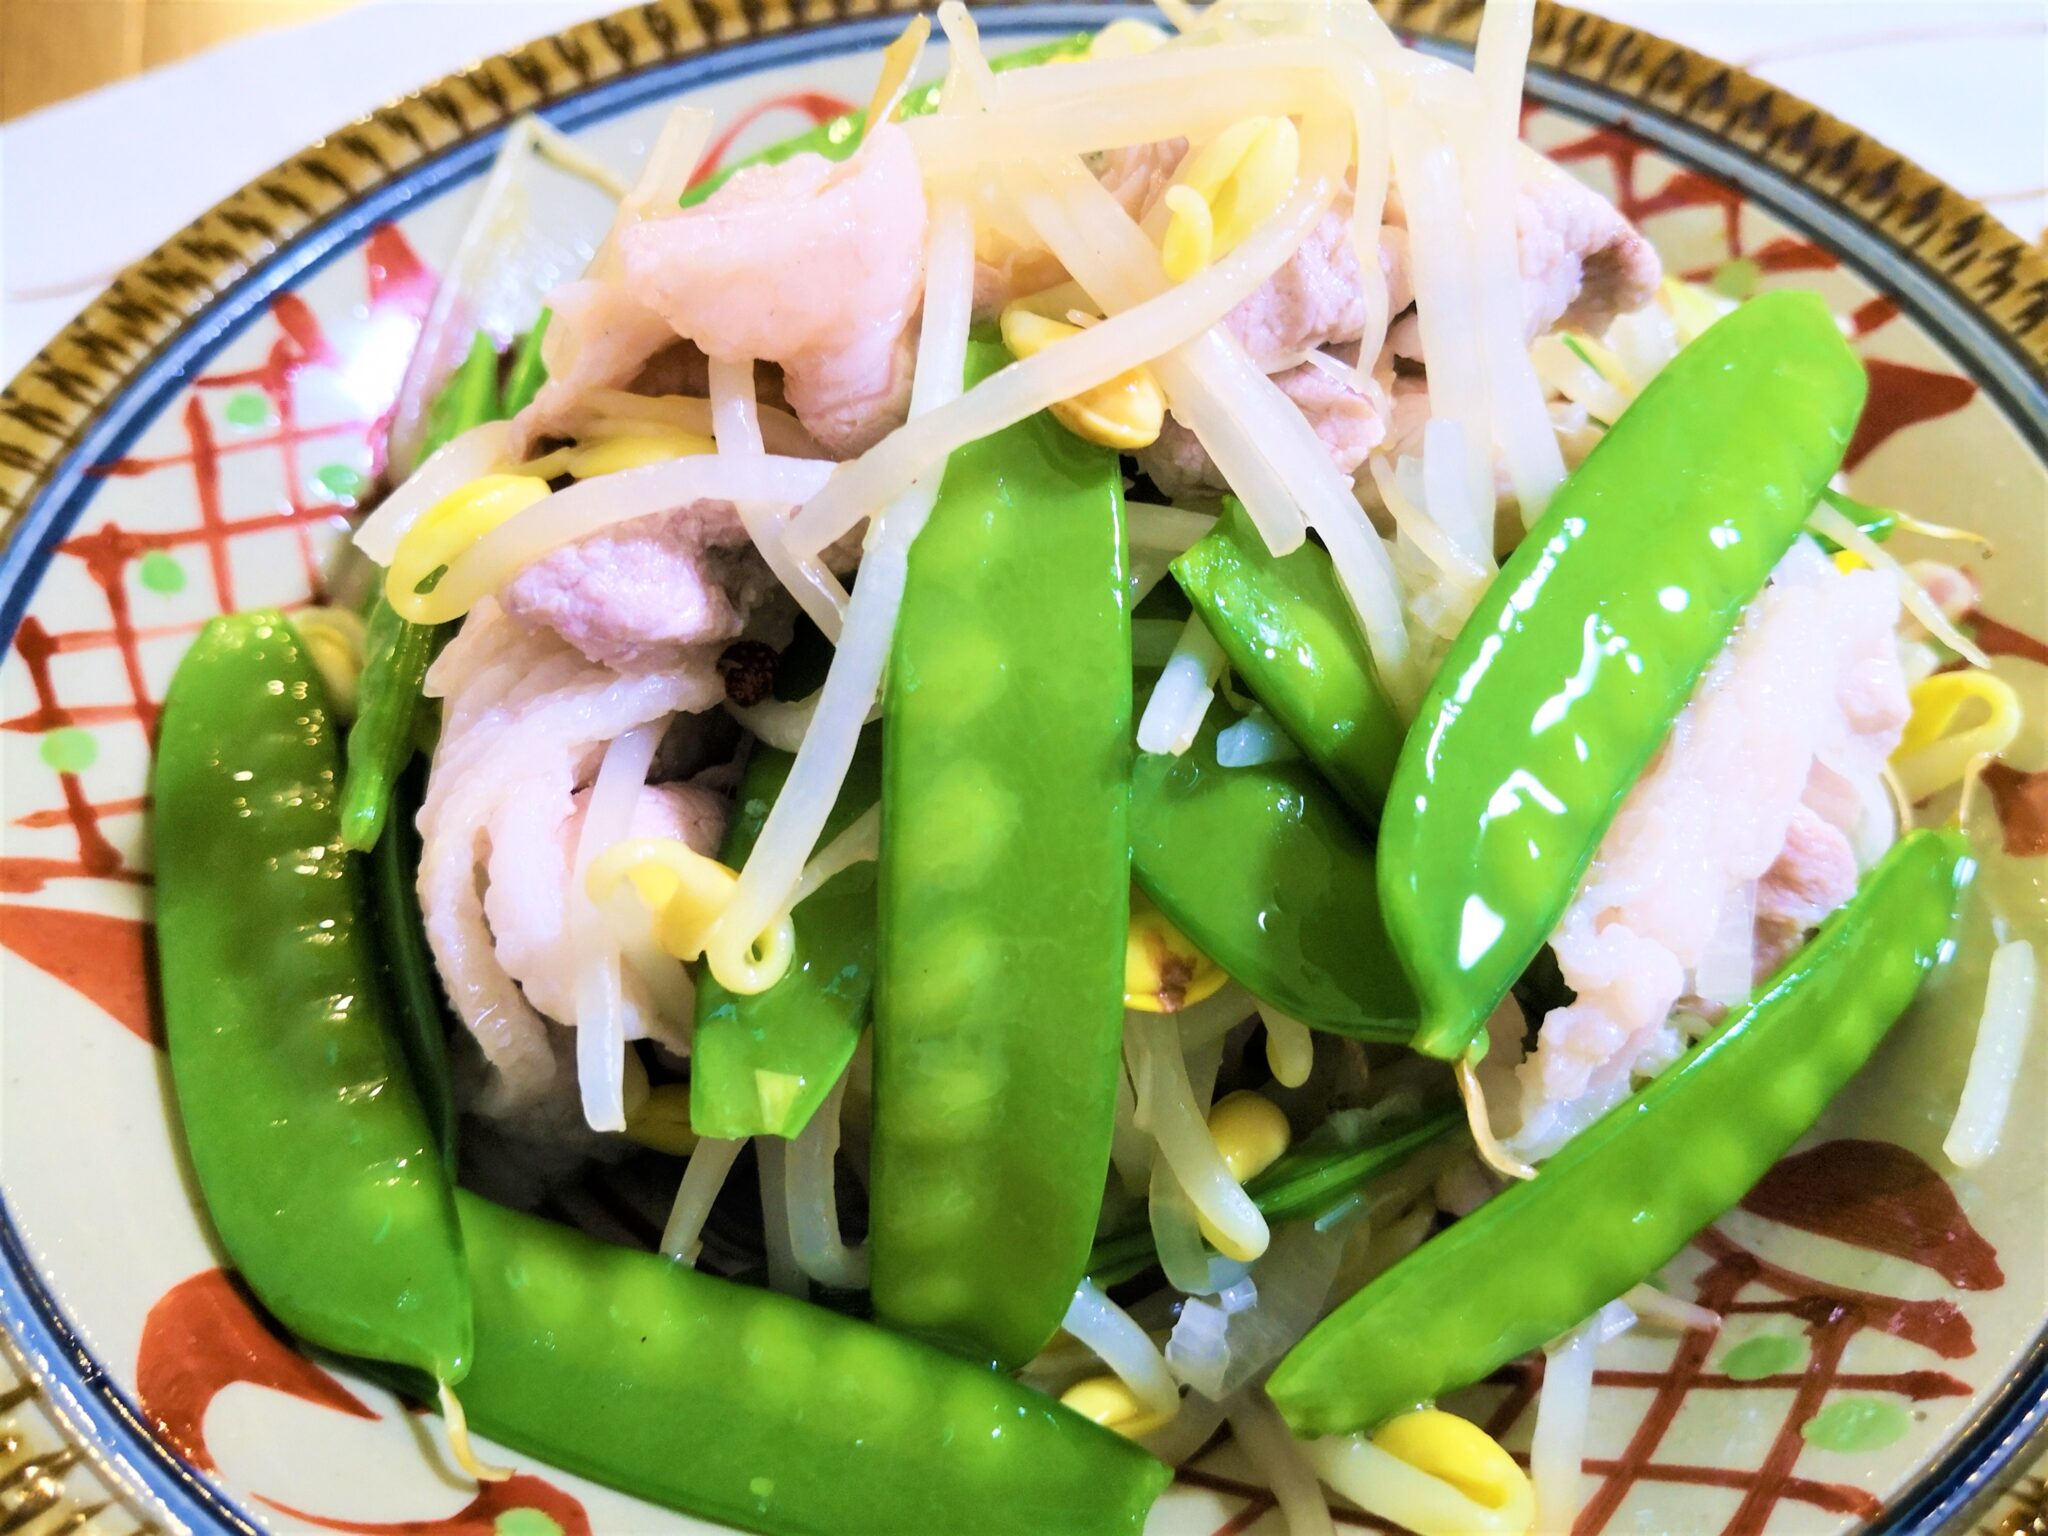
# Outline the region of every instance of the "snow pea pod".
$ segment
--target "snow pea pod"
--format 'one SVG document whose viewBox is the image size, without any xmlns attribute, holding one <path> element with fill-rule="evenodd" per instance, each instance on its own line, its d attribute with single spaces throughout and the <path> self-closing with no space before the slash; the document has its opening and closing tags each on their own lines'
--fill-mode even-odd
<svg viewBox="0 0 2048 1536">
<path fill-rule="evenodd" d="M 424 767 L 418 764 L 402 776 L 395 793 L 397 816 L 390 833 L 367 855 L 373 895 L 372 907 L 380 952 L 394 1009 L 394 1025 L 435 1141 L 452 1173 L 455 1163 L 458 1120 L 447 1053 L 448 1010 L 426 941 L 417 885 L 422 846 L 414 822 L 423 795 Z"/>
<path fill-rule="evenodd" d="M 1450 1095 L 1447 1090 L 1423 1102 L 1413 1114 L 1373 1123 L 1363 1135 L 1347 1130 L 1338 1116 L 1249 1182 L 1245 1188 L 1269 1222 L 1320 1217 L 1381 1174 L 1403 1163 L 1413 1154 L 1442 1140 L 1465 1124 L 1464 1112 Z M 1339 1116 L 1361 1112 L 1340 1110 Z"/>
<path fill-rule="evenodd" d="M 1875 542 L 1884 543 L 1898 528 L 1900 515 L 1896 510 L 1867 503 L 1831 488 L 1823 491 L 1820 500 L 1846 517 Z M 1815 533 L 1814 538 L 1827 553 L 1839 553 L 1841 547 L 1834 540 Z"/>
<path fill-rule="evenodd" d="M 1147 1453 L 1030 1389 L 913 1340 L 796 1300 L 713 1277 L 650 1253 L 616 1247 L 463 1193 L 458 1197 L 476 1297 L 479 1348 L 463 1398 L 472 1425 L 516 1450 L 670 1508 L 770 1536 L 1137 1536 L 1170 1471 Z"/>
<path fill-rule="evenodd" d="M 213 619 L 181 663 L 166 696 L 153 779 L 157 922 L 169 1060 L 185 1138 L 208 1210 L 231 1259 L 260 1299 L 296 1335 L 324 1349 L 398 1364 L 452 1385 L 468 1370 L 472 1339 L 468 1284 L 449 1178 L 388 1020 L 357 868 L 340 845 L 336 790 L 340 760 L 318 675 L 299 638 L 279 613 L 261 612 Z"/>
<path fill-rule="evenodd" d="M 1271 1377 L 1268 1392 L 1299 1434 L 1355 1432 L 1473 1381 L 1567 1330 L 1666 1263 L 1703 1227 L 1739 1199 L 1810 1126 L 1902 1015 L 1928 972 L 1949 954 L 1960 900 L 1975 865 L 1956 832 L 1922 830 L 1897 843 L 1855 895 L 1747 1006 L 1668 1071 L 1565 1145 L 1532 1179 L 1512 1186 L 1368 1284 L 1302 1340 Z"/>
<path fill-rule="evenodd" d="M 438 644 L 438 626 L 412 624 L 399 616 L 385 599 L 380 588 L 367 619 L 363 670 L 358 684 L 357 713 L 346 742 L 347 769 L 342 792 L 341 815 L 343 841 L 352 851 L 367 852 L 376 845 L 389 815 L 395 783 L 416 752 L 415 723 L 426 673 Z M 498 416 L 500 409 L 498 380 L 499 356 L 489 336 L 479 331 L 466 358 L 430 406 L 426 453 L 432 453 L 457 435 Z"/>
<path fill-rule="evenodd" d="M 691 1128 L 699 1135 L 721 1138 L 798 1135 L 845 1069 L 867 1023 L 875 960 L 875 864 L 871 860 L 846 868 L 791 912 L 797 947 L 790 969 L 777 984 L 756 995 L 735 995 L 720 985 L 705 966 L 699 972 L 690 1093 Z M 721 858 L 734 869 L 743 865 L 794 762 L 789 754 L 757 745 L 747 767 Z M 822 835 L 829 842 L 880 796 L 881 742 L 878 726 L 863 733 L 846 781 Z"/>
<path fill-rule="evenodd" d="M 1139 754 L 1132 774 L 1132 876 L 1165 914 L 1226 972 L 1264 1001 L 1313 1026 L 1363 1038 L 1404 1041 L 1413 1031 L 1418 1008 L 1380 917 L 1372 848 L 1320 777 L 1301 759 L 1228 769 L 1216 761 L 1221 709 L 1214 707 L 1196 740 L 1183 755 Z"/>
<path fill-rule="evenodd" d="M 870 1239 L 875 1307 L 887 1322 L 1010 1367 L 1033 1356 L 1055 1330 L 1084 1270 L 1106 1178 L 1119 1064 L 1129 892 L 1128 791 L 1132 736 L 1126 546 L 1118 456 L 1079 439 L 1042 413 L 953 454 L 931 520 L 912 549 L 889 673 L 884 738 Z M 983 378 L 1009 360 L 1001 345 L 978 335 L 969 347 L 968 376 Z"/>
<path fill-rule="evenodd" d="M 1863 368 L 1816 295 L 1786 290 L 1755 298 L 1709 328 L 1654 379 L 1562 487 L 1460 631 L 1403 745 L 1377 845 L 1381 895 L 1389 930 L 1423 1005 L 1415 1047 L 1445 1059 L 1461 1056 L 1479 1036 L 1482 1023 L 1549 936 L 1622 800 L 1658 749 L 1698 680 L 1793 540 L 1846 450 L 1867 389 Z"/>
<path fill-rule="evenodd" d="M 530 405 L 547 379 L 547 370 L 541 351 L 553 311 L 543 308 L 537 317 L 531 329 L 518 339 L 504 383 L 498 414 L 506 418 L 514 417 Z"/>
<path fill-rule="evenodd" d="M 1310 542 L 1283 557 L 1274 557 L 1233 497 L 1213 530 L 1174 560 L 1171 571 L 1244 684 L 1368 826 L 1378 819 L 1401 745 L 1404 727 L 1380 686 L 1370 656 L 1325 550 Z"/>
</svg>

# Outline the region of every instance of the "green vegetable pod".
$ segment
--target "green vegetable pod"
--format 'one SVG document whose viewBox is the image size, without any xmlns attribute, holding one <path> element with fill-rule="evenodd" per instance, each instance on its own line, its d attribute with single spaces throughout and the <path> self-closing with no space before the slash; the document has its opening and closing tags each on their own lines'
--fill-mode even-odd
<svg viewBox="0 0 2048 1536">
<path fill-rule="evenodd" d="M 1315 1027 L 1363 1038 L 1399 1041 L 1410 1036 L 1419 1011 L 1380 915 L 1372 848 L 1317 774 L 1301 759 L 1225 769 L 1216 761 L 1221 709 L 1213 709 L 1196 741 L 1182 755 L 1139 754 L 1133 773 L 1131 811 L 1132 875 L 1163 912 L 1223 969 L 1261 1000 Z"/>
<path fill-rule="evenodd" d="M 368 617 L 363 671 L 358 686 L 356 718 L 348 735 L 340 814 L 342 838 L 349 849 L 366 853 L 376 846 L 390 813 L 397 781 L 418 750 L 415 724 L 422 698 L 425 677 L 446 627 L 414 624 L 397 615 L 379 587 Z M 465 359 L 430 406 L 426 453 L 432 453 L 463 432 L 499 417 L 503 409 L 499 388 L 499 356 L 488 334 L 478 332 Z M 525 374 L 540 367 L 536 341 Z"/>
<path fill-rule="evenodd" d="M 478 1356 L 462 1398 L 473 1427 L 517 1451 L 686 1514 L 773 1536 L 1135 1536 L 1171 1473 L 1144 1451 L 1026 1387 L 897 1334 L 773 1293 L 708 1276 L 654 1254 L 603 1244 L 575 1232 L 464 1194 L 458 1196 L 476 1297 Z"/>
<path fill-rule="evenodd" d="M 1230 498 L 1216 527 L 1173 561 L 1172 573 L 1245 685 L 1368 827 L 1379 817 L 1401 746 L 1404 727 L 1379 684 L 1373 663 L 1326 552 L 1310 541 L 1282 558 L 1273 556 L 1239 504 Z"/>
<path fill-rule="evenodd" d="M 339 756 L 317 673 L 300 640 L 280 613 L 264 612 L 213 619 L 182 662 L 166 695 L 153 782 L 157 920 L 169 1061 L 186 1143 L 209 1213 L 232 1262 L 265 1306 L 301 1340 L 341 1354 L 391 1362 L 453 1385 L 469 1370 L 472 1333 L 468 1283 L 449 1177 L 388 1019 L 357 868 L 341 848 L 336 796 Z"/>
<path fill-rule="evenodd" d="M 789 971 L 773 986 L 756 995 L 734 995 L 700 967 L 690 1089 L 690 1125 L 698 1135 L 719 1138 L 798 1135 L 843 1073 L 867 1022 L 876 963 L 875 863 L 865 860 L 840 872 L 792 911 L 796 950 Z M 749 761 L 721 857 L 731 868 L 743 865 L 794 762 L 791 755 L 758 745 Z M 880 799 L 881 752 L 880 728 L 871 726 L 863 735 L 838 801 L 823 829 L 827 843 Z"/>
<path fill-rule="evenodd" d="M 414 821 L 424 793 L 425 766 L 417 764 L 397 783 L 393 807 L 399 813 L 391 830 L 368 855 L 374 925 L 392 1004 L 395 1029 L 435 1141 L 452 1173 L 456 1165 L 458 1118 L 447 1051 L 448 1007 L 425 937 L 417 884 L 422 848 Z"/>
<path fill-rule="evenodd" d="M 1947 957 L 1963 891 L 1975 870 L 1966 844 L 1956 832 L 1919 831 L 1903 839 L 1750 1006 L 1729 1019 L 1684 1059 L 1565 1145 L 1531 1180 L 1515 1184 L 1368 1284 L 1300 1341 L 1273 1375 L 1267 1390 L 1297 1433 L 1310 1436 L 1356 1432 L 1474 1381 L 1563 1333 L 1669 1261 L 1695 1234 L 1744 1195 L 1815 1121 L 1905 1011 L 1928 972 Z"/>
<path fill-rule="evenodd" d="M 1820 501 L 1846 518 L 1875 543 L 1884 543 L 1898 530 L 1901 515 L 1894 509 L 1872 505 L 1831 488 L 1823 491 Z M 1840 552 L 1841 546 L 1830 538 L 1816 533 L 1815 540 L 1830 555 Z"/>
<path fill-rule="evenodd" d="M 1755 298 L 1709 328 L 1655 378 L 1562 487 L 1460 631 L 1405 740 L 1379 833 L 1379 881 L 1386 922 L 1422 1005 L 1416 1048 L 1447 1060 L 1466 1053 L 1488 1015 L 1552 933 L 1622 800 L 1649 763 L 1696 684 L 1794 539 L 1845 453 L 1867 390 L 1863 368 L 1816 295 L 1786 290 Z"/>
<path fill-rule="evenodd" d="M 1030 1359 L 1052 1335 L 1084 1270 L 1104 1191 L 1119 1069 L 1129 891 L 1128 805 L 1132 684 L 1120 467 L 1115 454 L 1082 441 L 1042 413 L 953 454 L 932 518 L 913 548 L 889 673 L 884 743 L 870 1244 L 875 1308 L 886 1322 L 1009 1367 Z M 978 337 L 969 345 L 968 377 L 981 379 L 1009 360 L 1001 345 Z"/>
</svg>

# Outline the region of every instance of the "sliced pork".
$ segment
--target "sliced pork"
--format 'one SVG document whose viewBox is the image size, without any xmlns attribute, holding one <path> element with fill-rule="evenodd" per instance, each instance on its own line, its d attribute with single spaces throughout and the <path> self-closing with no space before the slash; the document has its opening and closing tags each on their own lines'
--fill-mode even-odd
<svg viewBox="0 0 2048 1536">
<path fill-rule="evenodd" d="M 541 344 L 549 379 L 514 425 L 514 453 L 521 453 L 543 438 L 570 434 L 582 401 L 594 390 L 624 388 L 632 384 L 654 358 L 673 347 L 678 339 L 666 320 L 630 297 L 617 284 L 584 278 L 557 286 L 547 297 L 552 316 Z"/>
<path fill-rule="evenodd" d="M 1390 409 L 1386 395 L 1370 381 L 1361 389 L 1325 363 L 1307 362 L 1272 376 L 1273 382 L 1296 404 L 1330 453 L 1333 462 L 1346 476 L 1354 473 L 1386 435 Z M 1137 462 L 1166 498 L 1209 499 L 1229 488 L 1196 436 L 1169 415 L 1156 442 L 1136 453 Z"/>
<path fill-rule="evenodd" d="M 1163 196 L 1188 149 L 1188 142 L 1183 136 L 1170 139 L 1110 149 L 1090 158 L 1096 178 L 1132 219 L 1141 222 Z"/>
<path fill-rule="evenodd" d="M 1856 886 L 1859 847 L 1874 855 L 1891 836 L 1878 779 L 1909 712 L 1896 632 L 1901 606 L 1893 578 L 1869 569 L 1843 574 L 1803 540 L 1787 557 L 1681 715 L 1653 766 L 1629 793 L 1551 944 L 1575 1000 L 1542 1019 L 1534 1057 L 1519 1070 L 1521 1129 L 1510 1144 L 1524 1157 L 1542 1156 L 1676 1057 L 1685 1044 L 1672 1012 L 1683 1004 L 1702 1017 L 1718 1013 L 1726 977 L 1708 977 L 1734 940 L 1736 994 L 1777 965 Z"/>
<path fill-rule="evenodd" d="M 529 1004 L 552 1021 L 575 1022 L 579 963 L 570 935 L 571 869 L 589 795 L 588 788 L 577 790 L 566 803 L 553 794 L 528 793 L 502 802 L 488 824 L 491 845 L 483 902 L 497 963 L 517 984 Z M 706 856 L 716 854 L 723 834 L 728 804 L 722 795 L 686 783 L 645 786 L 635 807 L 629 835 L 636 838 L 676 838 Z M 630 965 L 622 971 L 622 1012 L 627 1040 L 651 1038 L 679 1053 L 688 1051 L 687 1020 L 662 1017 Z"/>
<path fill-rule="evenodd" d="M 715 359 L 768 359 L 782 364 L 790 407 L 827 449 L 841 456 L 860 451 L 900 424 L 907 404 L 908 371 L 905 347 L 921 300 L 926 209 L 921 174 L 907 135 L 895 124 L 872 129 L 859 152 L 841 164 L 811 153 L 740 171 L 705 202 L 677 215 L 636 225 L 621 236 L 627 294 Z"/>
<path fill-rule="evenodd" d="M 426 692 L 444 703 L 443 725 L 419 822 L 424 844 L 418 879 L 428 941 L 454 1009 L 476 1041 L 487 1070 L 475 1104 L 482 1113 L 515 1125 L 530 1117 L 536 1131 L 569 1123 L 578 1091 L 563 1028 L 574 1020 L 551 1018 L 523 989 L 518 971 L 537 978 L 546 908 L 566 902 L 564 845 L 579 790 L 590 784 L 607 743 L 633 729 L 672 715 L 709 710 L 723 694 L 712 648 L 684 657 L 671 669 L 625 675 L 587 659 L 548 627 L 527 629 L 489 599 L 477 605 L 429 673 Z M 514 947 L 511 964 L 501 956 L 494 921 L 504 922 Z M 637 1026 L 645 1033 L 653 1022 L 644 1008 Z"/>
<path fill-rule="evenodd" d="M 1517 228 L 1525 314 L 1530 339 L 1560 325 L 1597 335 L 1619 315 L 1649 303 L 1662 279 L 1662 267 L 1654 248 L 1607 200 L 1526 145 L 1518 159 Z"/>
<path fill-rule="evenodd" d="M 1599 333 L 1618 315 L 1639 308 L 1653 298 L 1663 273 L 1654 249 L 1609 202 L 1524 145 L 1517 158 L 1517 234 L 1527 338 L 1562 325 Z M 1284 265 L 1225 319 L 1256 364 L 1272 374 L 1295 368 L 1305 354 L 1359 343 L 1367 317 L 1358 259 L 1351 237 L 1352 200 L 1348 191 L 1339 197 Z M 1342 402 L 1325 390 L 1291 388 L 1282 373 L 1282 385 L 1301 405 L 1347 474 L 1385 439 L 1393 452 L 1415 445 L 1430 412 L 1425 384 L 1415 381 L 1393 401 Z M 1097 161 L 1097 176 L 1134 217 L 1145 217 L 1162 196 L 1185 149 L 1179 140 L 1112 151 Z M 1194 436 L 1171 422 L 1165 435 L 1140 458 L 1163 492 L 1200 494 L 1220 488 L 1220 479 Z M 1406 214 L 1396 188 L 1389 197 L 1377 247 L 1391 316 L 1399 316 L 1415 302 Z M 1386 375 L 1393 356 L 1423 362 L 1419 327 L 1411 313 L 1394 324 L 1374 371 Z"/>
<path fill-rule="evenodd" d="M 1231 311 L 1225 322 L 1259 366 L 1269 372 L 1287 366 L 1307 352 L 1360 341 L 1367 318 L 1358 259 L 1351 238 L 1351 199 L 1347 194 L 1331 207 L 1286 262 L 1261 288 Z M 1406 230 L 1390 225 L 1382 228 L 1379 247 L 1381 270 L 1389 290 L 1389 314 L 1397 314 L 1414 300 L 1408 279 Z"/>
<path fill-rule="evenodd" d="M 505 613 L 525 627 L 550 629 L 592 662 L 623 670 L 640 671 L 677 665 L 695 648 L 727 642 L 740 636 L 752 612 L 777 586 L 729 502 L 705 501 L 671 512 L 636 519 L 553 551 L 520 572 L 499 594 Z"/>
</svg>

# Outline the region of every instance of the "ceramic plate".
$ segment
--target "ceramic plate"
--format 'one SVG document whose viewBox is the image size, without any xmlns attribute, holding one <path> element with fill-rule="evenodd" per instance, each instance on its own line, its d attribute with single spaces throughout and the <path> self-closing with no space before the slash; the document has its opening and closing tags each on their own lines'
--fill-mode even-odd
<svg viewBox="0 0 2048 1536">
<path fill-rule="evenodd" d="M 0 956 L 0 1310 L 19 1384 L 0 1383 L 0 1529 L 129 1531 L 137 1526 L 519 1536 L 705 1529 L 535 1463 L 479 1495 L 443 1467 L 415 1416 L 373 1385 L 303 1358 L 250 1307 L 208 1236 L 171 1125 L 152 980 L 147 769 L 158 700 L 196 626 L 224 609 L 314 600 L 323 556 L 378 467 L 380 431 L 423 313 L 508 117 L 538 107 L 596 154 L 631 165 L 674 99 L 714 106 L 741 150 L 834 114 L 869 91 L 875 51 L 901 24 L 854 0 L 661 0 L 478 66 L 351 126 L 251 185 L 122 277 L 9 388 L 0 407 L 0 634 L 10 639 L 0 683 Z M 1578 1532 L 1826 1532 L 1868 1522 L 1905 1531 L 1961 1520 L 2018 1461 L 2048 1407 L 2048 1223 L 2043 1223 L 2048 1050 L 2035 1041 L 2003 1153 L 1964 1176 L 1938 1150 L 1966 1057 L 1992 920 L 1979 916 L 1959 960 L 1813 1137 L 1670 1267 L 1666 1283 L 1729 1314 L 1720 1336 L 1633 1334 L 1603 1352 Z M 1849 322 L 1872 379 L 1871 405 L 1849 457 L 1857 494 L 1986 532 L 1979 637 L 2027 699 L 2036 728 L 1995 775 L 1976 830 L 1999 923 L 2040 930 L 2048 916 L 2048 645 L 2048 386 L 2048 265 L 1978 208 L 1851 129 L 1733 70 L 1631 30 L 1547 6 L 1538 22 L 1526 133 L 1639 221 L 1673 269 L 1736 293 L 1788 284 L 1818 289 Z M 1227 1444 L 1187 1468 L 1152 1521 L 1161 1536 L 1279 1531 L 1271 1503 Z M 1049 5 L 994 9 L 982 21 L 997 47 L 1104 22 L 1114 7 Z M 1477 6 L 1404 2 L 1392 18 L 1428 49 L 1469 47 Z M 1517 1368 L 1465 1405 L 1508 1436 L 1527 1436 L 1533 1376 Z"/>
</svg>

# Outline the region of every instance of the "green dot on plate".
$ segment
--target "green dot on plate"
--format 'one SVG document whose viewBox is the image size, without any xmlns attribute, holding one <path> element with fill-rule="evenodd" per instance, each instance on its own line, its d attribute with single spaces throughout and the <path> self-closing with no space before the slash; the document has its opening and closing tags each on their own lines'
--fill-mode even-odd
<svg viewBox="0 0 2048 1536">
<path fill-rule="evenodd" d="M 497 1515 L 493 1523 L 494 1536 L 563 1536 L 563 1528 L 555 1519 L 543 1511 L 530 1507 L 517 1507 L 503 1511 Z"/>
<path fill-rule="evenodd" d="M 1736 1381 L 1753 1381 L 1799 1369 L 1805 1360 L 1806 1349 L 1802 1340 L 1788 1335 L 1768 1334 L 1751 1338 L 1733 1347 L 1720 1360 L 1722 1373 Z"/>
<path fill-rule="evenodd" d="M 749 1480 L 749 1490 L 756 1498 L 765 1500 L 773 1496 L 775 1485 L 773 1479 L 764 1476 L 756 1476 Z"/>
<path fill-rule="evenodd" d="M 272 407 L 264 394 L 244 389 L 229 396 L 223 409 L 226 421 L 238 427 L 253 428 L 267 425 L 272 419 Z"/>
<path fill-rule="evenodd" d="M 49 767 L 60 773 L 78 773 L 92 766 L 97 756 L 97 741 L 88 731 L 77 727 L 64 727 L 45 733 L 40 744 L 40 756 Z"/>
<path fill-rule="evenodd" d="M 1716 268 L 1711 279 L 1711 285 L 1715 291 L 1725 297 L 1738 300 L 1748 298 L 1755 290 L 1761 275 L 1761 268 L 1755 260 L 1747 257 L 1736 257 L 1726 261 Z"/>
<path fill-rule="evenodd" d="M 175 557 L 162 550 L 150 550 L 143 555 L 138 566 L 138 577 L 144 587 L 153 592 L 168 595 L 181 591 L 186 585 L 187 577 L 183 567 Z"/>
<path fill-rule="evenodd" d="M 1866 1396 L 1843 1396 L 1826 1405 L 1800 1428 L 1804 1440 L 1823 1450 L 1843 1452 L 1873 1451 L 1890 1445 L 1903 1437 L 1912 1424 L 1909 1411 L 1896 1401 Z"/>
<path fill-rule="evenodd" d="M 346 464 L 334 463 L 320 467 L 315 473 L 316 482 L 330 494 L 340 498 L 356 499 L 364 488 L 364 476 L 360 471 Z"/>
</svg>

